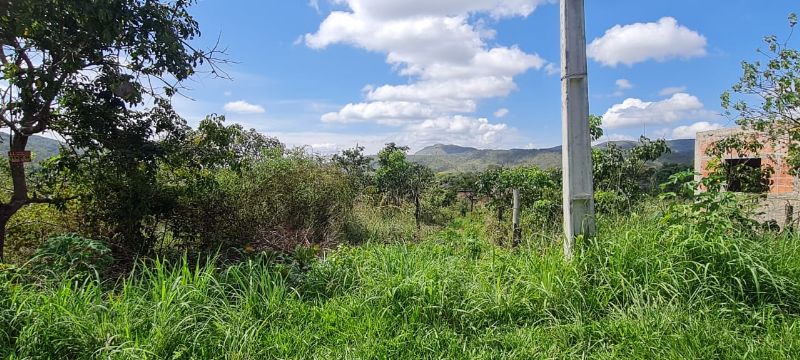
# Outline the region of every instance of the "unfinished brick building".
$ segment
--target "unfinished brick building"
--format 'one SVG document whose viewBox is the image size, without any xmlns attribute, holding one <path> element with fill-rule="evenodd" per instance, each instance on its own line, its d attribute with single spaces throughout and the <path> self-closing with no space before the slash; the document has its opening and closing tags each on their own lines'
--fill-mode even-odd
<svg viewBox="0 0 800 360">
<path fill-rule="evenodd" d="M 788 147 L 786 143 L 775 144 L 764 134 L 739 128 L 730 128 L 697 133 L 695 146 L 695 172 L 699 174 L 698 177 L 706 177 L 709 173 L 708 166 L 712 158 L 706 154 L 707 150 L 718 141 L 734 136 L 754 136 L 763 144 L 763 148 L 757 153 L 751 153 L 745 152 L 741 154 L 734 152 L 726 154 L 721 160 L 724 165 L 743 165 L 755 168 L 762 168 L 771 167 L 774 172 L 770 178 L 769 189 L 766 193 L 766 197 L 759 212 L 758 219 L 762 221 L 774 220 L 783 228 L 788 218 L 792 220 L 795 227 L 800 214 L 800 182 L 797 177 L 791 175 L 789 165 L 786 158 Z M 738 184 L 729 182 L 729 191 L 738 191 Z"/>
</svg>

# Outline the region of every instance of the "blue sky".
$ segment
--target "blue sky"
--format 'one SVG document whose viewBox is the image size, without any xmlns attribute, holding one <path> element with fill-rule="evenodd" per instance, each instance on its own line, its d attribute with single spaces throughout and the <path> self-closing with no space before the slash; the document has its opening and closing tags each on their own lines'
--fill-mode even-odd
<svg viewBox="0 0 800 360">
<path fill-rule="evenodd" d="M 389 140 L 411 146 L 413 151 L 438 142 L 483 148 L 539 148 L 559 145 L 561 138 L 559 59 L 559 3 L 545 0 L 297 0 L 286 1 L 200 0 L 193 12 L 204 34 L 198 42 L 207 46 L 219 39 L 234 64 L 224 65 L 232 80 L 199 76 L 187 83 L 186 98 L 175 98 L 176 109 L 193 124 L 209 113 L 225 114 L 230 122 L 237 122 L 278 138 L 292 146 L 309 145 L 312 151 L 326 153 L 361 144 L 373 153 Z M 731 120 L 720 116 L 719 95 L 738 80 L 741 60 L 760 59 L 756 51 L 764 35 L 788 36 L 787 15 L 798 8 L 796 2 L 788 0 L 667 1 L 586 0 L 591 113 L 605 115 L 606 139 L 634 139 L 643 133 L 650 137 L 691 138 L 696 131 L 733 125 Z"/>
</svg>

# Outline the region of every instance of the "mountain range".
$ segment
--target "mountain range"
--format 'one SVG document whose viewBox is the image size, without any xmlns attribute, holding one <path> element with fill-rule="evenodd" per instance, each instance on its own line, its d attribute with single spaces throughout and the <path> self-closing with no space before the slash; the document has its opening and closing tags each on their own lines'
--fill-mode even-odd
<svg viewBox="0 0 800 360">
<path fill-rule="evenodd" d="M 410 160 L 427 166 L 437 172 L 458 172 L 481 171 L 493 166 L 511 167 L 525 165 L 533 165 L 543 168 L 556 168 L 561 167 L 561 146 L 541 149 L 526 149 L 490 150 L 452 145 L 437 144 L 423 149 L 409 156 Z M 656 161 L 660 164 L 675 163 L 685 165 L 693 165 L 695 140 L 691 139 L 669 140 L 668 144 L 672 151 Z M 58 154 L 60 142 L 50 138 L 33 136 L 29 139 L 28 148 L 34 155 L 34 163 L 47 159 Z M 625 149 L 635 146 L 638 142 L 630 141 L 615 141 L 599 144 L 594 147 L 599 148 L 613 144 Z M 6 134 L 0 134 L 0 154 L 6 156 L 9 142 Z"/>
<path fill-rule="evenodd" d="M 31 151 L 33 159 L 33 163 L 38 163 L 59 154 L 60 142 L 53 139 L 34 135 L 28 138 L 27 150 Z M 10 141 L 8 133 L 0 133 L 0 153 L 2 157 L 7 158 L 7 153 L 9 150 L 9 145 Z"/>
<path fill-rule="evenodd" d="M 533 165 L 543 168 L 558 168 L 562 166 L 561 146 L 551 148 L 539 149 L 488 150 L 452 145 L 437 144 L 423 149 L 409 156 L 410 160 L 427 166 L 438 172 L 459 172 L 482 171 L 492 166 L 511 167 L 525 165 Z M 672 152 L 663 156 L 656 161 L 657 164 L 675 163 L 685 165 L 693 165 L 695 140 L 691 139 L 668 140 Z M 595 148 L 600 148 L 613 144 L 627 150 L 636 145 L 636 141 L 613 141 L 596 145 Z"/>
</svg>

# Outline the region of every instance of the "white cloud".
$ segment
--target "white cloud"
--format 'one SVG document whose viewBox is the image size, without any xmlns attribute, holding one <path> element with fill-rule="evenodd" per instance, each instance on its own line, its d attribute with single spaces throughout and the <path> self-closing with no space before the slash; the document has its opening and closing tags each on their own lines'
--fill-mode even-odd
<svg viewBox="0 0 800 360">
<path fill-rule="evenodd" d="M 490 76 L 488 77 L 474 77 L 462 79 L 452 79 L 441 81 L 422 81 L 406 85 L 383 85 L 369 92 L 367 98 L 373 101 L 411 101 L 428 102 L 434 104 L 446 104 L 461 103 L 465 101 L 506 96 L 517 88 L 511 77 L 504 77 Z"/>
<path fill-rule="evenodd" d="M 309 1 L 308 5 L 312 8 L 317 12 L 319 13 L 320 12 L 319 1 L 317 0 L 309 0 Z"/>
<path fill-rule="evenodd" d="M 436 111 L 431 107 L 421 103 L 415 102 L 393 101 L 374 101 L 376 102 L 348 104 L 337 112 L 332 112 L 324 114 L 321 119 L 324 122 L 351 123 L 368 121 L 372 120 L 378 123 L 386 125 L 401 125 L 403 122 L 436 116 Z"/>
<path fill-rule="evenodd" d="M 556 64 L 552 63 L 547 63 L 544 69 L 547 75 L 552 76 L 560 74 L 561 70 Z"/>
<path fill-rule="evenodd" d="M 601 138 L 596 141 L 593 142 L 592 145 L 597 145 L 612 141 L 637 141 L 637 139 L 632 136 L 623 134 L 619 134 L 616 133 L 612 134 L 607 134 L 605 135 Z"/>
<path fill-rule="evenodd" d="M 628 98 L 620 104 L 613 105 L 603 116 L 603 126 L 607 128 L 622 128 L 646 125 L 668 124 L 686 120 L 700 120 L 711 119 L 717 116 L 713 112 L 706 110 L 703 104 L 697 97 L 684 93 L 678 93 L 662 101 L 648 102 L 635 98 Z"/>
<path fill-rule="evenodd" d="M 508 115 L 510 111 L 506 108 L 501 108 L 499 109 L 493 113 L 494 116 L 498 118 L 502 118 Z"/>
<path fill-rule="evenodd" d="M 694 139 L 697 133 L 699 132 L 715 130 L 723 128 L 724 126 L 720 124 L 707 122 L 698 122 L 691 125 L 686 126 L 682 126 L 675 128 L 672 132 L 672 139 Z"/>
<path fill-rule="evenodd" d="M 366 134 L 360 133 L 332 132 L 269 132 L 268 135 L 277 137 L 283 142 L 290 146 L 309 146 L 313 152 L 322 153 L 333 153 L 342 149 L 351 148 L 358 144 L 365 147 L 367 153 L 377 153 L 386 143 L 391 142 L 410 146 L 412 152 L 417 151 L 426 146 L 441 143 L 482 148 L 514 148 L 521 147 L 531 142 L 519 134 L 517 130 L 505 124 L 491 122 L 487 119 L 457 115 L 449 117 L 441 117 L 420 122 L 407 124 L 391 132 Z M 314 139 L 314 144 L 309 145 L 309 139 Z"/>
<path fill-rule="evenodd" d="M 633 88 L 634 86 L 629 80 L 625 79 L 619 79 L 616 81 L 616 85 L 619 90 L 628 90 Z"/>
<path fill-rule="evenodd" d="M 352 10 L 370 17 L 383 20 L 414 17 L 442 17 L 476 13 L 489 13 L 495 18 L 519 16 L 528 16 L 540 5 L 551 2 L 555 0 L 421 0 L 388 1 L 384 0 L 332 0 L 336 3 L 348 4 Z"/>
<path fill-rule="evenodd" d="M 265 110 L 262 106 L 248 103 L 248 102 L 241 100 L 240 101 L 230 102 L 225 104 L 224 107 L 225 111 L 241 114 L 260 114 L 265 112 Z"/>
<path fill-rule="evenodd" d="M 606 66 L 616 66 L 620 64 L 631 65 L 649 60 L 664 61 L 676 58 L 687 59 L 706 55 L 707 40 L 703 35 L 684 26 L 678 24 L 677 20 L 671 17 L 665 17 L 654 23 L 637 23 L 629 25 L 617 25 L 606 31 L 603 36 L 592 41 L 587 50 L 588 56 Z"/>
<path fill-rule="evenodd" d="M 386 60 L 399 75 L 410 77 L 410 82 L 406 84 L 366 85 L 363 91 L 364 101 L 345 105 L 337 112 L 330 112 L 322 116 L 322 122 L 352 123 L 369 121 L 385 125 L 418 125 L 430 120 L 442 119 L 475 112 L 479 100 L 506 96 L 518 88 L 513 78 L 532 69 L 551 69 L 555 67 L 537 55 L 527 53 L 516 46 L 492 46 L 487 41 L 494 38 L 495 31 L 487 27 L 487 22 L 473 14 L 486 14 L 496 19 L 518 16 L 528 16 L 540 5 L 555 1 L 551 0 L 409 0 L 401 1 L 369 0 L 332 0 L 336 4 L 348 6 L 344 11 L 334 11 L 321 23 L 317 32 L 304 35 L 305 44 L 312 49 L 323 49 L 334 44 L 345 44 L 386 55 Z"/>
<path fill-rule="evenodd" d="M 522 140 L 517 131 L 506 124 L 499 123 L 495 124 L 491 123 L 486 118 L 475 118 L 457 115 L 450 117 L 443 117 L 425 120 L 421 123 L 410 125 L 394 138 L 400 143 L 408 144 L 415 148 L 426 145 L 442 143 L 483 148 L 489 147 L 494 148 L 501 146 L 512 147 L 521 144 Z"/>
<path fill-rule="evenodd" d="M 688 88 L 685 86 L 679 86 L 675 87 L 669 87 L 662 89 L 659 93 L 660 96 L 670 96 L 679 93 L 685 92 Z"/>
</svg>

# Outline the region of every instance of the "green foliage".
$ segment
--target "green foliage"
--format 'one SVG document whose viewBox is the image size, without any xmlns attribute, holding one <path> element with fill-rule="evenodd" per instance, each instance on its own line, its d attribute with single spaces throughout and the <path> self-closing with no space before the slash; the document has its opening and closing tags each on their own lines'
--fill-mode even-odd
<svg viewBox="0 0 800 360">
<path fill-rule="evenodd" d="M 426 189 L 432 185 L 435 178 L 433 171 L 424 165 L 407 161 L 406 154 L 408 147 L 399 147 L 394 143 L 389 143 L 378 153 L 378 167 L 375 174 L 375 180 L 379 190 L 384 196 L 384 200 L 395 206 L 399 206 L 404 200 L 413 202 L 415 207 L 415 217 L 418 229 L 421 225 L 422 217 L 422 209 L 421 198 Z"/>
<path fill-rule="evenodd" d="M 688 203 L 680 201 L 673 203 L 664 218 L 665 222 L 675 227 L 694 227 L 711 235 L 723 235 L 740 234 L 751 235 L 757 223 L 752 218 L 757 203 L 758 197 L 726 191 L 726 181 L 723 176 L 713 173 L 709 176 L 698 181 L 693 179 L 695 174 L 691 172 L 684 172 L 673 175 L 668 183 L 663 184 L 664 189 L 672 188 L 678 190 L 674 192 L 667 192 L 661 195 L 663 200 L 687 199 Z"/>
<path fill-rule="evenodd" d="M 398 147 L 395 143 L 390 143 L 378 153 L 378 167 L 375 174 L 376 183 L 380 192 L 385 194 L 386 200 L 393 204 L 398 205 L 401 201 L 407 197 L 411 183 L 409 175 L 412 164 L 406 160 L 406 153 L 409 147 Z"/>
<path fill-rule="evenodd" d="M 601 127 L 602 123 L 602 117 L 596 115 L 590 114 L 588 119 L 590 136 L 591 141 L 596 141 L 600 139 L 604 135 L 604 131 Z"/>
<path fill-rule="evenodd" d="M 641 137 L 638 144 L 630 149 L 624 150 L 614 144 L 609 144 L 599 149 L 593 149 L 592 153 L 594 182 L 595 189 L 599 191 L 614 192 L 630 200 L 634 199 L 649 191 L 648 187 L 651 186 L 651 179 L 655 172 L 655 167 L 647 164 L 670 152 L 670 149 L 665 140 L 661 139 L 653 141 L 645 137 Z"/>
<path fill-rule="evenodd" d="M 256 257 L 224 268 L 210 260 L 206 266 L 185 259 L 175 262 L 156 261 L 139 269 L 112 291 L 68 281 L 42 286 L 0 282 L 0 358 L 46 358 L 54 354 L 74 358 L 391 358 L 395 359 L 460 358 L 740 358 L 791 358 L 800 350 L 798 292 L 800 243 L 795 237 L 769 236 L 761 238 L 708 237 L 698 228 L 674 229 L 663 223 L 654 208 L 647 208 L 651 215 L 600 218 L 598 237 L 569 263 L 563 261 L 560 243 L 533 239 L 514 251 L 493 247 L 478 216 L 456 220 L 451 226 L 416 243 L 372 243 L 357 247 L 342 247 L 306 264 L 286 263 L 269 256 Z"/>
<path fill-rule="evenodd" d="M 706 150 L 706 154 L 712 158 L 707 165 L 707 170 L 715 176 L 725 178 L 728 186 L 735 185 L 735 191 L 746 193 L 768 193 L 771 183 L 771 177 L 774 173 L 774 169 L 770 166 L 752 166 L 747 163 L 745 156 L 749 154 L 758 153 L 763 145 L 757 138 L 745 133 L 724 138 L 713 143 Z M 732 153 L 736 153 L 741 159 L 725 159 Z"/>
<path fill-rule="evenodd" d="M 60 210 L 51 205 L 41 204 L 36 204 L 24 208 L 17 212 L 9 222 L 6 235 L 7 245 L 7 259 L 9 263 L 22 263 L 31 257 L 44 240 L 54 235 L 77 231 L 78 226 L 73 218 L 74 208 Z"/>
<path fill-rule="evenodd" d="M 346 223 L 350 218 L 355 197 L 348 178 L 341 173 L 337 167 L 320 163 L 304 157 L 271 158 L 258 163 L 235 177 L 231 172 L 221 178 L 221 190 L 225 201 L 208 203 L 208 207 L 221 206 L 227 214 L 218 213 L 220 217 L 214 223 L 195 229 L 197 236 L 205 237 L 210 244 L 239 244 L 249 241 L 258 246 L 293 252 L 297 246 L 340 242 Z M 202 216 L 195 221 L 204 221 Z"/>
<path fill-rule="evenodd" d="M 766 57 L 766 61 L 743 62 L 741 79 L 732 87 L 732 92 L 723 92 L 721 99 L 725 114 L 736 119 L 737 124 L 746 129 L 753 129 L 767 134 L 771 139 L 774 146 L 786 145 L 789 149 L 788 159 L 794 173 L 800 168 L 800 149 L 798 143 L 800 139 L 800 84 L 797 77 L 800 72 L 800 51 L 790 46 L 791 37 L 782 42 L 775 35 L 763 38 L 767 49 L 758 52 Z M 750 138 L 746 141 L 750 148 L 760 149 L 765 143 L 754 138 Z M 789 25 L 793 32 L 797 24 L 797 17 L 795 13 L 789 15 Z M 741 148 L 741 144 L 728 144 L 729 149 Z"/>
<path fill-rule="evenodd" d="M 74 234 L 49 237 L 37 251 L 29 263 L 31 273 L 36 276 L 50 277 L 59 279 L 63 277 L 70 278 L 76 277 L 83 278 L 89 277 L 99 279 L 100 275 L 112 262 L 111 251 L 107 245 L 99 241 L 84 238 Z"/>
<path fill-rule="evenodd" d="M 357 146 L 351 149 L 345 149 L 339 154 L 334 154 L 331 160 L 336 165 L 341 168 L 344 173 L 350 177 L 355 191 L 360 191 L 372 183 L 372 179 L 370 175 L 371 167 L 371 159 L 364 155 L 364 146 Z"/>
<path fill-rule="evenodd" d="M 210 228 L 208 220 L 229 212 L 232 205 L 220 187 L 219 174 L 229 172 L 233 178 L 246 182 L 243 173 L 260 162 L 282 156 L 284 148 L 276 139 L 267 137 L 252 130 L 247 131 L 237 124 L 224 126 L 224 117 L 213 115 L 201 121 L 196 130 L 187 130 L 180 138 L 172 137 L 156 143 L 164 153 L 157 158 L 146 161 L 119 158 L 115 153 L 107 152 L 90 156 L 66 156 L 58 159 L 59 170 L 66 175 L 74 191 L 80 194 L 80 214 L 86 227 L 83 231 L 94 237 L 108 240 L 116 245 L 126 258 L 134 254 L 148 254 L 168 236 L 188 236 L 188 243 L 212 246 L 213 242 L 204 241 L 196 242 L 196 230 L 186 230 L 193 226 L 202 229 Z"/>
<path fill-rule="evenodd" d="M 198 24 L 188 11 L 193 1 L 111 1 L 47 0 L 43 1 L 6 1 L 0 9 L 0 78 L 10 86 L 0 105 L 0 120 L 13 136 L 9 149 L 15 151 L 26 150 L 29 136 L 51 131 L 64 137 L 71 148 L 82 150 L 64 153 L 68 158 L 60 160 L 60 168 L 79 171 L 107 172 L 118 178 L 102 179 L 110 183 L 106 190 L 121 196 L 124 191 L 143 191 L 144 202 L 136 202 L 136 207 L 151 201 L 163 206 L 160 195 L 147 192 L 145 184 L 154 174 L 157 160 L 165 153 L 164 143 L 182 136 L 187 129 L 185 121 L 178 116 L 170 104 L 170 98 L 177 93 L 181 83 L 203 65 L 217 71 L 218 50 L 202 51 L 188 44 L 200 34 Z M 0 204 L 0 226 L 4 227 L 11 216 L 23 206 L 33 203 L 62 203 L 72 197 L 29 186 L 26 167 L 19 163 L 11 164 L 12 200 Z M 3 254 L 3 238 L 0 236 L 0 259 Z M 128 207 L 120 211 L 134 211 L 138 209 Z M 126 226 L 124 230 L 133 231 L 133 226 Z M 88 170 L 89 164 L 98 166 Z"/>
<path fill-rule="evenodd" d="M 665 164 L 656 170 L 653 176 L 653 181 L 651 187 L 654 190 L 662 192 L 674 192 L 678 189 L 669 186 L 661 188 L 661 185 L 667 183 L 674 174 L 690 171 L 689 172 L 693 171 L 692 167 L 687 165 L 672 163 Z"/>
</svg>

